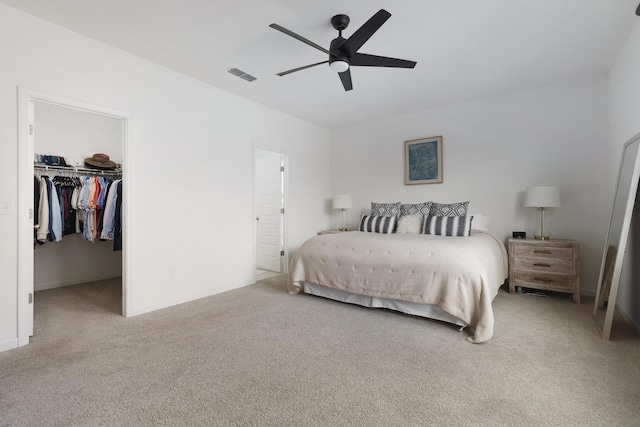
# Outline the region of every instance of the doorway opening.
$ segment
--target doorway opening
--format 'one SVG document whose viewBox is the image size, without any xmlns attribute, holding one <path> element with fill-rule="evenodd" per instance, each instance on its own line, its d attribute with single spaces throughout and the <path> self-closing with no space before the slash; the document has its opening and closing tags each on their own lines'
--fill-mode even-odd
<svg viewBox="0 0 640 427">
<path fill-rule="evenodd" d="M 283 153 L 257 147 L 254 151 L 254 201 L 255 223 L 255 264 L 256 280 L 263 279 L 274 275 L 286 273 L 287 265 L 286 260 L 287 254 L 285 241 L 286 231 L 286 188 L 287 156 Z"/>
<path fill-rule="evenodd" d="M 85 159 L 96 153 L 107 151 L 117 162 L 122 164 L 122 176 L 127 175 L 129 116 L 113 110 L 25 88 L 18 88 L 19 146 L 18 286 L 18 346 L 26 345 L 34 332 L 34 291 L 89 282 L 120 276 L 122 285 L 122 315 L 126 316 L 131 301 L 127 297 L 132 291 L 127 285 L 127 271 L 128 241 L 127 237 L 128 185 L 126 180 L 122 179 L 121 192 L 122 250 L 116 253 L 104 242 L 87 243 L 74 235 L 65 236 L 61 241 L 44 243 L 41 247 L 35 243 L 34 234 L 35 200 L 34 177 L 46 174 L 53 178 L 55 172 L 36 172 L 34 162 L 36 153 L 66 157 L 65 162 L 70 166 L 68 171 L 59 172 L 63 175 L 75 175 L 74 167 L 83 167 Z M 92 266 L 87 264 L 92 254 L 99 258 Z M 84 142 L 74 144 L 72 140 L 79 137 Z M 104 137 L 111 138 L 112 144 L 106 144 Z M 81 136 L 83 131 L 89 136 Z"/>
</svg>

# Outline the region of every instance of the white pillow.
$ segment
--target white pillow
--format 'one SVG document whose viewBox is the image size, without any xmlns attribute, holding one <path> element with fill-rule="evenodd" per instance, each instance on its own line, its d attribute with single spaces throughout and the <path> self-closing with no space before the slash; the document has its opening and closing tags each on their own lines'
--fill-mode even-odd
<svg viewBox="0 0 640 427">
<path fill-rule="evenodd" d="M 473 219 L 471 227 L 473 230 L 478 230 L 487 232 L 489 231 L 490 217 L 482 214 L 471 214 L 469 215 L 473 217 Z"/>
<path fill-rule="evenodd" d="M 405 215 L 400 217 L 398 221 L 396 233 L 401 233 L 420 234 L 422 229 L 423 216 L 418 214 L 412 215 Z"/>
</svg>

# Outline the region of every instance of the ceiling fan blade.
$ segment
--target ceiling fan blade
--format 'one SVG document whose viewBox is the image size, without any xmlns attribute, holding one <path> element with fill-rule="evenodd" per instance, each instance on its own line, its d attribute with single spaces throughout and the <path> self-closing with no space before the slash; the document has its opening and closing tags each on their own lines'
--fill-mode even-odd
<svg viewBox="0 0 640 427">
<path fill-rule="evenodd" d="M 410 68 L 414 68 L 417 63 L 413 61 L 380 56 L 359 53 L 355 53 L 350 59 L 350 66 L 361 66 L 384 67 Z"/>
<path fill-rule="evenodd" d="M 352 81 L 350 71 L 348 68 L 345 72 L 339 73 L 338 74 L 345 90 L 345 91 L 349 91 L 353 89 Z"/>
<path fill-rule="evenodd" d="M 375 14 L 348 38 L 346 42 L 342 46 L 341 50 L 342 50 L 350 56 L 352 56 L 392 15 L 386 10 L 382 9 Z"/>
<path fill-rule="evenodd" d="M 327 60 L 325 61 L 324 61 L 308 65 L 285 71 L 277 74 L 278 76 L 282 76 L 295 72 L 309 68 L 319 65 L 324 64 L 330 62 Z"/>
<path fill-rule="evenodd" d="M 273 28 L 302 42 L 319 50 L 327 54 L 336 56 L 330 52 L 326 49 L 303 37 L 289 30 L 274 23 L 269 25 L 269 27 Z"/>
</svg>

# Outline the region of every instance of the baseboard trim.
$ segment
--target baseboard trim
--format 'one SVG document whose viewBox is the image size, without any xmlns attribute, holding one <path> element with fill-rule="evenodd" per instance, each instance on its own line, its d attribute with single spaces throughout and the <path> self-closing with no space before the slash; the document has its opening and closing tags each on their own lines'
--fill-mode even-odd
<svg viewBox="0 0 640 427">
<path fill-rule="evenodd" d="M 58 282 L 47 283 L 34 285 L 34 291 L 39 291 L 70 286 L 92 282 L 111 279 L 121 277 L 121 275 L 116 275 L 118 276 L 105 277 L 85 278 L 74 280 Z"/>
<path fill-rule="evenodd" d="M 635 328 L 637 334 L 640 336 L 640 325 L 634 321 L 634 319 L 622 310 L 619 304 L 618 305 L 617 303 L 615 308 L 618 313 L 622 318 L 624 322 L 628 323 L 631 326 Z"/>
<path fill-rule="evenodd" d="M 18 339 L 16 338 L 14 339 L 9 340 L 1 342 L 0 343 L 0 352 L 2 352 L 13 349 L 18 348 Z"/>
<path fill-rule="evenodd" d="M 166 301 L 161 303 L 144 306 L 135 306 L 128 312 L 126 317 L 132 317 L 148 313 L 186 303 L 209 297 L 237 289 L 255 284 L 255 281 L 247 284 L 233 285 L 220 289 L 219 289 L 214 292 L 207 292 L 183 296 L 170 301 Z"/>
</svg>

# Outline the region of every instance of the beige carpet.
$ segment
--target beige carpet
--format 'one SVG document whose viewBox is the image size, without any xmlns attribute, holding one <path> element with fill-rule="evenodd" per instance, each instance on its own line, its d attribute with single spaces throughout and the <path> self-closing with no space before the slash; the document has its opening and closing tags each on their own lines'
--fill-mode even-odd
<svg viewBox="0 0 640 427">
<path fill-rule="evenodd" d="M 96 425 L 123 426 L 162 425 L 300 425 L 323 426 L 355 425 L 440 426 L 640 426 L 640 339 L 630 329 L 616 328 L 611 343 L 599 339 L 591 317 L 592 301 L 577 306 L 564 294 L 545 298 L 500 292 L 493 304 L 497 321 L 493 340 L 474 346 L 454 326 L 378 309 L 368 309 L 305 295 L 287 295 L 283 275 L 230 292 L 129 319 L 120 316 L 120 284 L 115 280 L 37 292 L 35 334 L 30 345 L 0 354 L 0 426 Z"/>
</svg>

